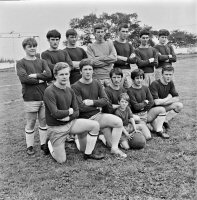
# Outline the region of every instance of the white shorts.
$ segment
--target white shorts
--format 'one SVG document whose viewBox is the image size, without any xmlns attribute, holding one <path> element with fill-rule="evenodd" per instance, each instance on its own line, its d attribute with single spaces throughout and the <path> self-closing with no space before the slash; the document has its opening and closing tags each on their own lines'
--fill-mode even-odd
<svg viewBox="0 0 197 200">
<path fill-rule="evenodd" d="M 25 112 L 37 112 L 41 110 L 41 109 L 45 109 L 45 106 L 43 101 L 24 101 L 24 106 Z"/>
</svg>

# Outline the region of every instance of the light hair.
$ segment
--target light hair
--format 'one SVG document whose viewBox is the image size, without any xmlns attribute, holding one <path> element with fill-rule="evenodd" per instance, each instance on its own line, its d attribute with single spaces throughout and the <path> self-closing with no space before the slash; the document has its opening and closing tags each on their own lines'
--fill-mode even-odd
<svg viewBox="0 0 197 200">
<path fill-rule="evenodd" d="M 53 70 L 53 74 L 56 75 L 59 73 L 57 72 L 63 69 L 68 68 L 69 68 L 69 72 L 70 70 L 70 68 L 68 64 L 64 62 L 59 62 L 57 63 L 56 63 Z"/>
</svg>

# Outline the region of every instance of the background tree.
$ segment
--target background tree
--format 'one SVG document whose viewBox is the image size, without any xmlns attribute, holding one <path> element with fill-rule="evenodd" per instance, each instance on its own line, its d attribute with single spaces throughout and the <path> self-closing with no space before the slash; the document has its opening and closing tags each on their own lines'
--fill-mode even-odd
<svg viewBox="0 0 197 200">
<path fill-rule="evenodd" d="M 82 17 L 84 18 L 75 18 L 71 19 L 69 24 L 71 28 L 78 29 L 84 32 L 84 34 L 80 38 L 84 40 L 84 44 L 85 43 L 91 42 L 91 35 L 93 32 L 93 28 L 94 24 L 100 23 L 104 24 L 106 28 L 106 32 L 109 32 L 111 36 L 111 39 L 115 39 L 117 37 L 118 29 L 119 24 L 123 23 L 127 23 L 129 27 L 129 35 L 128 40 L 135 46 L 133 47 L 138 47 L 140 43 L 139 38 L 139 33 L 142 29 L 146 29 L 150 31 L 151 35 L 150 44 L 152 46 L 155 44 L 152 39 L 153 37 L 158 35 L 158 31 L 154 30 L 153 30 L 151 26 L 145 25 L 141 26 L 136 13 L 127 14 L 118 12 L 112 14 L 104 13 L 98 16 L 96 14 L 92 13 Z M 178 30 L 175 30 L 171 32 L 171 34 L 168 40 L 178 46 L 180 46 L 193 45 L 197 43 L 197 36 L 193 34 Z"/>
</svg>

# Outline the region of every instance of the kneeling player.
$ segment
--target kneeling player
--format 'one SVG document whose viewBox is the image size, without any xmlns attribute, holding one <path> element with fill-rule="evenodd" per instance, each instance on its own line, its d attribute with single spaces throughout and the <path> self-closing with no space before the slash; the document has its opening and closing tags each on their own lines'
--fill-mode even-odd
<svg viewBox="0 0 197 200">
<path fill-rule="evenodd" d="M 128 89 L 128 94 L 130 98 L 130 102 L 132 111 L 136 114 L 140 116 L 140 117 L 145 123 L 149 123 L 152 125 L 153 129 L 156 133 L 159 136 L 166 139 L 170 136 L 163 132 L 163 124 L 165 120 L 166 114 L 165 108 L 160 106 L 156 107 L 153 107 L 154 103 L 153 98 L 148 87 L 143 85 L 142 85 L 144 77 L 144 73 L 141 69 L 137 69 L 133 71 L 132 70 L 131 77 L 133 81 L 133 82 L 132 86 Z"/>
<path fill-rule="evenodd" d="M 86 132 L 87 143 L 84 152 L 84 159 L 101 159 L 105 157 L 102 154 L 98 155 L 92 153 L 96 143 L 99 132 L 100 127 L 98 122 L 86 119 L 75 119 L 78 117 L 79 113 L 76 97 L 72 89 L 66 86 L 70 74 L 69 71 L 69 65 L 65 63 L 57 63 L 55 66 L 53 71 L 56 81 L 48 87 L 45 91 L 44 96 L 44 100 L 46 107 L 46 122 L 48 126 L 49 148 L 52 156 L 57 162 L 62 163 L 66 161 L 65 142 L 69 134 L 75 134 L 82 135 Z"/>
<path fill-rule="evenodd" d="M 174 116 L 182 110 L 183 106 L 183 105 L 179 100 L 179 96 L 175 88 L 175 86 L 172 80 L 173 78 L 174 69 L 175 68 L 166 66 L 162 68 L 162 76 L 160 79 L 153 82 L 150 87 L 150 90 L 154 99 L 154 102 L 156 106 L 163 106 L 168 113 L 167 114 L 166 119 L 164 123 L 164 127 L 167 129 L 171 128 L 170 127 L 168 123 Z"/>
</svg>

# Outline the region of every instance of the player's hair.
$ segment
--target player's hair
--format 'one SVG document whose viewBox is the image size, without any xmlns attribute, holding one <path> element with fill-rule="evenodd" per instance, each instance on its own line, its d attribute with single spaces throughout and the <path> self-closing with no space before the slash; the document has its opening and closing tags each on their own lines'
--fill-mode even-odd
<svg viewBox="0 0 197 200">
<path fill-rule="evenodd" d="M 146 29 L 142 29 L 144 30 L 141 30 L 139 34 L 140 38 L 144 35 L 146 35 L 150 36 L 150 32 Z"/>
<path fill-rule="evenodd" d="M 163 67 L 162 68 L 162 73 L 163 75 L 164 71 L 173 71 L 174 73 L 174 68 L 171 66 L 165 66 Z"/>
<path fill-rule="evenodd" d="M 126 93 L 122 93 L 118 96 L 118 100 L 119 102 L 122 98 L 123 99 L 128 102 L 129 102 L 130 99 L 128 94 Z"/>
<path fill-rule="evenodd" d="M 48 31 L 47 35 L 46 36 L 48 40 L 52 37 L 55 38 L 59 38 L 60 40 L 61 36 L 60 32 L 55 29 L 52 30 Z"/>
<path fill-rule="evenodd" d="M 110 78 L 112 78 L 113 74 L 117 75 L 121 75 L 121 77 L 123 77 L 123 73 L 121 69 L 122 68 L 115 68 L 111 69 L 111 70 L 109 74 Z"/>
<path fill-rule="evenodd" d="M 128 24 L 124 23 L 123 23 L 119 25 L 118 28 L 119 32 L 122 28 L 129 28 Z"/>
<path fill-rule="evenodd" d="M 160 29 L 158 33 L 159 37 L 162 36 L 169 36 L 170 34 L 168 30 L 166 29 Z"/>
<path fill-rule="evenodd" d="M 93 60 L 86 58 L 87 59 L 82 59 L 79 64 L 80 71 L 82 71 L 83 67 L 89 65 L 93 67 L 94 63 Z"/>
<path fill-rule="evenodd" d="M 131 74 L 131 78 L 133 81 L 136 77 L 143 76 L 143 80 L 145 78 L 144 71 L 140 69 L 136 69 L 132 71 Z"/>
<path fill-rule="evenodd" d="M 56 75 L 59 73 L 57 72 L 63 69 L 68 68 L 69 68 L 70 71 L 70 68 L 68 64 L 64 62 L 59 62 L 57 63 L 56 63 L 53 70 L 53 74 Z"/>
<path fill-rule="evenodd" d="M 96 24 L 94 27 L 94 33 L 95 33 L 97 29 L 105 29 L 105 26 L 102 24 Z"/>
<path fill-rule="evenodd" d="M 76 30 L 72 29 L 70 29 L 66 31 L 66 37 L 67 39 L 70 35 L 73 36 L 77 36 L 77 34 Z"/>
<path fill-rule="evenodd" d="M 27 38 L 23 40 L 22 45 L 25 50 L 26 45 L 27 46 L 28 45 L 32 47 L 33 45 L 33 47 L 37 47 L 37 41 L 33 38 Z"/>
</svg>

